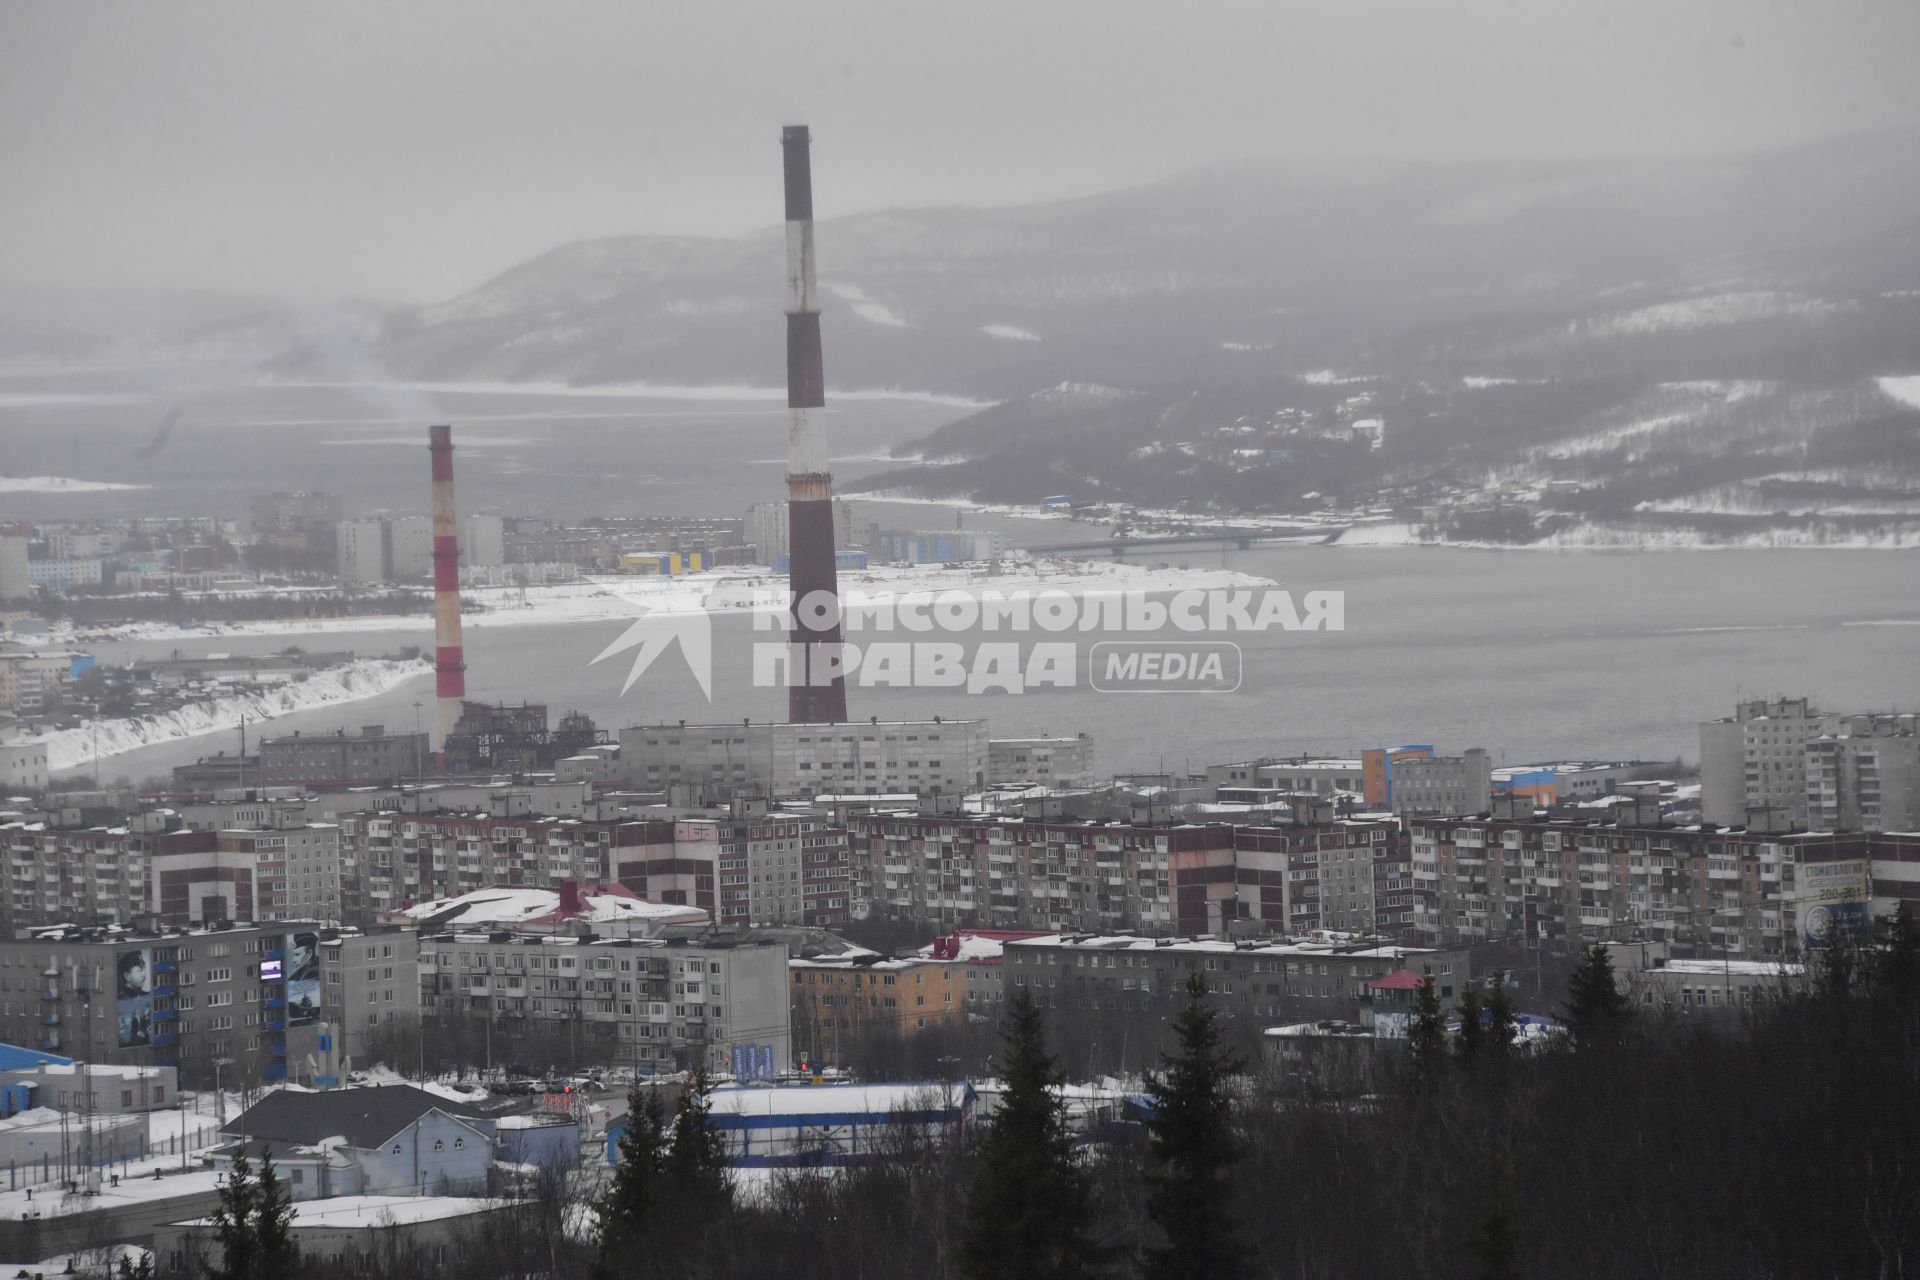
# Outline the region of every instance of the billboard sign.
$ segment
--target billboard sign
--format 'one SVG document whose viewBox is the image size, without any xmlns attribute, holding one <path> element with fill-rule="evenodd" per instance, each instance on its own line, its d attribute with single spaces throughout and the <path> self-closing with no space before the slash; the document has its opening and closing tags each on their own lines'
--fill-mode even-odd
<svg viewBox="0 0 1920 1280">
<path fill-rule="evenodd" d="M 151 1043 L 153 1003 L 152 988 L 152 950 L 145 948 L 120 952 L 116 957 L 116 1010 L 118 1027 L 117 1042 L 120 1047 L 146 1046 Z"/>
<path fill-rule="evenodd" d="M 301 932 L 291 935 L 287 952 L 287 1008 L 289 1025 L 310 1024 L 319 1018 L 321 997 L 318 934 L 311 932 Z"/>
<path fill-rule="evenodd" d="M 1798 928 L 1804 947 L 1824 946 L 1835 938 L 1859 936 L 1866 928 L 1870 895 L 1869 863 L 1862 858 L 1827 862 L 1808 862 L 1799 864 L 1796 870 L 1797 884 L 1795 903 Z"/>
<path fill-rule="evenodd" d="M 776 1078 L 774 1045 L 763 1044 L 755 1047 L 756 1071 L 759 1078 L 771 1081 Z"/>
</svg>

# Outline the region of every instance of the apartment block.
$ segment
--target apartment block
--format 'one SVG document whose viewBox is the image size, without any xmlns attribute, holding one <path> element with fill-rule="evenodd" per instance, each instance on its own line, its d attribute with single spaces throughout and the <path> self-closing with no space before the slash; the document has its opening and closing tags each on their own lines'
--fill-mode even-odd
<svg viewBox="0 0 1920 1280">
<path fill-rule="evenodd" d="M 646 1072 L 673 1072 L 703 1062 L 712 1070 L 724 1069 L 736 1044 L 769 1051 L 776 1072 L 790 1064 L 787 946 L 750 934 L 702 934 L 698 940 L 570 937 L 515 934 L 505 930 L 486 933 L 449 933 L 420 938 L 421 1001 L 435 1025 L 482 1025 L 503 1039 L 575 1038 L 580 1055 L 631 1064 Z"/>
<path fill-rule="evenodd" d="M 1700 724 L 1702 816 L 1708 823 L 1744 825 L 1752 811 L 1783 813 L 1791 825 L 1868 830 L 1901 830 L 1920 825 L 1920 783 L 1912 772 L 1913 748 L 1907 744 L 1920 734 L 1920 718 L 1912 714 L 1818 712 L 1805 698 L 1749 701 L 1738 704 L 1732 717 Z"/>
<path fill-rule="evenodd" d="M 716 917 L 717 842 L 677 846 L 671 820 L 589 821 L 564 818 L 502 818 L 470 813 L 411 814 L 378 812 L 340 815 L 344 864 L 342 898 L 366 920 L 396 910 L 404 903 L 446 898 L 497 885 L 549 888 L 571 878 L 584 885 L 618 882 L 647 900 L 700 907 Z"/>
<path fill-rule="evenodd" d="M 1026 993 L 1044 1008 L 1159 1009 L 1179 1007 L 1192 976 L 1203 979 L 1217 1009 L 1250 1022 L 1347 1013 L 1357 1001 L 1370 1011 L 1375 982 L 1393 973 L 1432 970 L 1440 1000 L 1453 1004 L 1471 981 L 1469 954 L 1464 947 L 1431 948 L 1353 944 L 1197 941 L 1124 935 L 1081 934 L 1013 940 L 1004 945 L 1008 991 Z"/>
<path fill-rule="evenodd" d="M 1492 939 L 1561 946 L 1620 937 L 1627 932 L 1729 955 L 1781 956 L 1795 953 L 1836 914 L 1864 920 L 1878 851 L 1870 837 L 1756 832 L 1714 826 L 1670 827 L 1647 822 L 1448 818 L 1414 820 L 1409 824 L 1418 936 L 1433 941 Z"/>
<path fill-rule="evenodd" d="M 265 921 L 292 919 L 319 920 L 337 923 L 349 918 L 358 904 L 357 861 L 343 850 L 340 827 L 333 823 L 286 824 L 269 830 L 230 830 L 217 833 L 215 848 L 221 853 L 241 854 L 253 867 L 257 915 L 249 917 Z"/>
<path fill-rule="evenodd" d="M 364 935 L 299 921 L 266 926 L 240 925 L 194 930 L 59 927 L 0 942 L 0 1038 L 105 1063 L 174 1066 L 189 1084 L 210 1084 L 218 1061 L 225 1083 L 312 1079 L 321 1033 L 331 1031 L 359 1044 L 368 1033 L 418 1017 L 419 995 L 414 938 L 406 933 Z"/>
<path fill-rule="evenodd" d="M 926 721 L 848 723 L 835 725 L 783 723 L 654 725 L 621 730 L 618 772 L 624 784 L 651 792 L 685 788 L 697 802 L 710 803 L 745 795 L 812 798 L 818 795 L 852 792 L 959 796 L 985 785 L 988 769 L 988 728 L 986 720 L 936 720 Z"/>
<path fill-rule="evenodd" d="M 796 1054 L 803 1058 L 841 1062 L 851 1041 L 870 1034 L 911 1036 L 932 1028 L 959 1025 L 968 1017 L 967 968 L 959 959 L 924 957 L 889 958 L 867 954 L 814 960 L 794 958 L 789 961 L 790 994 Z"/>
<path fill-rule="evenodd" d="M 1072 737 L 1053 737 L 989 739 L 987 781 L 993 785 L 1020 785 L 1024 784 L 1077 786 L 1089 783 L 1093 777 L 1093 739 L 1085 733 Z"/>
<path fill-rule="evenodd" d="M 839 926 L 851 919 L 851 860 L 848 831 L 823 814 L 775 812 L 743 817 L 682 819 L 674 824 L 674 856 L 714 866 L 717 872 L 717 920 L 722 926 L 773 925 Z"/>
</svg>

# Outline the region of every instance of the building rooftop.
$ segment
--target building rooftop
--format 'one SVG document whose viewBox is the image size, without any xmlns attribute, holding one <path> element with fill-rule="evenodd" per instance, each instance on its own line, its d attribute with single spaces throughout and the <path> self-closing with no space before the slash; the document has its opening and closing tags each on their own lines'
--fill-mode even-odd
<svg viewBox="0 0 1920 1280">
<path fill-rule="evenodd" d="M 247 1142 L 273 1142 L 301 1146 L 316 1146 L 331 1139 L 343 1139 L 349 1146 L 366 1149 L 377 1147 L 434 1109 L 463 1120 L 484 1116 L 483 1111 L 409 1085 L 382 1085 L 315 1091 L 275 1090 L 229 1123 L 223 1132 Z"/>
<path fill-rule="evenodd" d="M 1200 953 L 1213 954 L 1249 953 L 1286 956 L 1338 956 L 1385 959 L 1434 954 L 1435 949 L 1390 944 L 1282 941 L 1224 941 L 1207 938 L 1157 938 L 1128 935 L 1056 934 L 1006 941 L 1005 947 L 1063 947 L 1092 952 L 1147 951 L 1163 950 L 1184 954 Z"/>
<path fill-rule="evenodd" d="M 701 924 L 709 918 L 702 908 L 646 901 L 618 883 L 583 891 L 571 880 L 558 889 L 501 886 L 406 906 L 396 913 L 417 923 L 423 930 L 557 926 L 574 920 L 590 926 L 629 923 L 656 925 L 671 923 Z"/>
</svg>

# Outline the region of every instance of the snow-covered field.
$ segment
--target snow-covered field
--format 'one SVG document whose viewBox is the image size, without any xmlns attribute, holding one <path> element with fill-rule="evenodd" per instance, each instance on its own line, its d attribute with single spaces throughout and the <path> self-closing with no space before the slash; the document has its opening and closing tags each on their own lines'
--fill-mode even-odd
<svg viewBox="0 0 1920 1280">
<path fill-rule="evenodd" d="M 55 771 L 82 766 L 97 757 L 103 759 L 142 747 L 231 730 L 243 715 L 250 723 L 293 712 L 337 705 L 383 694 L 408 681 L 431 674 L 431 664 L 424 660 L 365 659 L 313 674 L 306 679 L 231 694 L 148 717 L 104 720 L 41 735 L 48 748 L 48 769 Z"/>
<path fill-rule="evenodd" d="M 62 476 L 0 476 L 0 493 L 62 494 L 141 490 L 150 486 L 140 484 L 94 481 Z"/>
<path fill-rule="evenodd" d="M 465 588 L 463 598 L 481 609 L 463 616 L 465 630 L 596 621 L 631 621 L 646 610 L 725 612 L 751 609 L 785 588 L 787 577 L 760 566 L 738 566 L 673 578 L 595 577 L 579 582 L 526 587 Z M 1230 570 L 1157 568 L 1117 562 L 1039 556 L 960 566 L 881 566 L 839 574 L 843 594 L 965 591 L 1149 592 L 1236 585 L 1272 585 L 1264 579 Z M 323 635 L 329 632 L 424 631 L 432 625 L 428 616 L 412 614 L 266 620 L 185 628 L 156 623 L 75 632 L 58 629 L 33 640 L 38 645 L 78 645 L 139 640 L 181 640 L 219 636 Z M 366 692 L 334 697 L 339 701 L 386 691 L 368 688 Z M 406 666 L 409 673 L 431 669 L 421 664 Z M 291 689 L 306 690 L 320 677 Z M 218 727 L 232 727 L 232 713 Z M 307 709 L 289 705 L 280 711 Z"/>
<path fill-rule="evenodd" d="M 1581 523 L 1532 543 L 1516 544 L 1424 537 L 1415 525 L 1397 522 L 1356 524 L 1333 544 L 1342 547 L 1394 547 L 1425 546 L 1508 551 L 1616 551 L 1808 549 L 1821 550 L 1903 550 L 1920 548 L 1920 526 L 1892 530 L 1879 534 L 1861 534 L 1826 525 L 1758 530 L 1723 536 L 1696 530 L 1676 529 L 1646 529 L 1597 523 Z"/>
</svg>

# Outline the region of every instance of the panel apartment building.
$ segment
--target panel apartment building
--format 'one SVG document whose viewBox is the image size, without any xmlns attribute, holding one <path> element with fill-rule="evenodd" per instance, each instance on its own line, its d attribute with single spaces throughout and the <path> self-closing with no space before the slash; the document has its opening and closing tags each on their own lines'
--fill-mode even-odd
<svg viewBox="0 0 1920 1280">
<path fill-rule="evenodd" d="M 1001 817 L 874 814 L 853 817 L 855 913 L 949 927 L 968 923 L 999 928 L 1081 929 L 1223 934 L 1238 920 L 1259 921 L 1274 930 L 1293 933 L 1309 930 L 1389 931 L 1411 922 L 1411 882 L 1393 822 L 1348 821 L 1290 826 L 1141 826 L 1094 822 L 1037 822 Z"/>
<path fill-rule="evenodd" d="M 1920 829 L 1920 715 L 1874 713 L 1848 714 L 1818 712 L 1805 698 L 1749 701 L 1738 704 L 1734 716 L 1700 724 L 1702 819 L 1721 825 L 1747 825 L 1750 812 L 1783 815 L 1791 826 L 1835 830 L 1894 831 Z"/>
<path fill-rule="evenodd" d="M 851 919 L 851 860 L 848 830 L 823 814 L 774 811 L 751 816 L 683 819 L 673 824 L 674 856 L 716 869 L 718 887 L 716 921 L 726 927 L 796 925 L 834 928 Z"/>
<path fill-rule="evenodd" d="M 872 793 L 959 796 L 985 786 L 989 765 L 988 726 L 985 719 L 847 723 L 834 725 L 774 723 L 639 726 L 621 730 L 618 772 L 624 784 L 647 791 L 668 792 L 683 786 L 695 802 L 713 803 L 744 795 L 811 798 L 821 794 Z"/>
<path fill-rule="evenodd" d="M 358 934 L 303 921 L 266 926 L 153 931 L 124 928 L 62 928 L 0 942 L 0 1039 L 104 1063 L 176 1066 L 189 1084 L 211 1084 L 218 1059 L 225 1083 L 311 1079 L 323 1028 L 341 1037 L 347 1052 L 358 1054 L 368 1035 L 418 1018 L 417 948 L 410 933 Z"/>
<path fill-rule="evenodd" d="M 1621 821 L 1537 820 L 1532 817 L 1417 819 L 1409 824 L 1416 891 L 1415 931 L 1423 939 L 1440 942 L 1497 939 L 1558 947 L 1637 935 L 1732 956 L 1782 957 L 1801 950 L 1814 908 L 1823 903 L 1865 914 L 1869 892 L 1885 901 L 1920 889 L 1920 839 L 1824 833 L 1773 833 L 1712 826 L 1661 826 L 1652 806 Z"/>
<path fill-rule="evenodd" d="M 480 1024 L 504 1043 L 531 1039 L 570 1045 L 583 1056 L 630 1065 L 644 1072 L 670 1073 L 703 1062 L 712 1070 L 724 1069 L 736 1044 L 770 1051 L 777 1072 L 790 1066 L 787 945 L 747 934 L 704 934 L 698 939 L 599 939 L 496 932 L 424 935 L 419 942 L 420 999 L 429 1016 L 428 1030 Z"/>
<path fill-rule="evenodd" d="M 1373 1000 L 1372 983 L 1395 972 L 1433 970 L 1439 999 L 1451 1005 L 1471 982 L 1469 953 L 1464 947 L 1429 948 L 1356 944 L 1194 941 L 1124 935 L 1078 934 L 1010 940 L 1004 944 L 1005 980 L 1010 992 L 1026 991 L 1041 1007 L 1157 1010 L 1179 1007 L 1190 977 L 1201 976 L 1219 1008 L 1253 1022 L 1350 1013 L 1354 1003 Z"/>
</svg>

